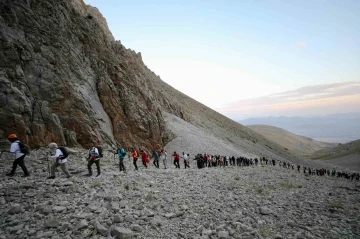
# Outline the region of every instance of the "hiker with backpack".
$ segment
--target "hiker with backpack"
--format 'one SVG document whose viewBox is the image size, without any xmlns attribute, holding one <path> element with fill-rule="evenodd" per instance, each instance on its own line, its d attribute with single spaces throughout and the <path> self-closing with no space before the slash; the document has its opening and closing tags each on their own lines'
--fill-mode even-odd
<svg viewBox="0 0 360 239">
<path fill-rule="evenodd" d="M 163 162 L 164 168 L 165 170 L 167 167 L 167 150 L 166 152 L 163 148 L 161 151 L 161 157 Z"/>
<path fill-rule="evenodd" d="M 119 160 L 119 165 L 120 171 L 124 171 L 126 170 L 123 161 L 124 163 L 124 159 L 126 155 L 126 149 L 125 151 L 124 147 L 122 147 L 118 149 L 115 153 L 116 154 L 118 154 Z"/>
<path fill-rule="evenodd" d="M 147 168 L 147 163 L 149 163 L 149 161 L 148 154 L 143 150 L 141 150 L 141 152 L 142 162 L 145 168 Z"/>
<path fill-rule="evenodd" d="M 183 151 L 182 155 L 184 155 L 182 157 L 184 161 L 184 165 L 185 169 L 188 168 L 190 168 L 189 163 L 189 154 L 185 154 Z"/>
<path fill-rule="evenodd" d="M 139 156 L 137 150 L 134 148 L 132 148 L 131 151 L 131 155 L 133 159 L 133 164 L 135 168 L 135 170 L 138 170 L 137 164 L 138 156 Z"/>
<path fill-rule="evenodd" d="M 100 174 L 100 153 L 98 148 L 96 147 L 92 147 L 89 151 L 89 155 L 87 161 L 88 159 L 88 165 L 87 165 L 89 173 L 85 176 L 87 176 L 91 177 L 92 175 L 92 166 L 95 162 L 97 169 L 97 173 L 96 177 L 98 177 Z"/>
<path fill-rule="evenodd" d="M 172 156 L 174 159 L 174 163 L 175 167 L 180 169 L 180 165 L 179 162 L 180 158 L 179 154 L 176 153 L 176 150 Z"/>
<path fill-rule="evenodd" d="M 159 156 L 158 152 L 154 149 L 152 151 L 152 158 L 154 159 L 153 162 L 154 166 L 157 168 L 159 168 Z"/>
<path fill-rule="evenodd" d="M 68 154 L 67 150 L 63 147 L 57 147 L 59 146 L 55 143 L 53 142 L 48 145 L 48 146 L 51 151 L 51 155 L 50 158 L 54 159 L 54 161 L 50 169 L 50 177 L 49 175 L 48 179 L 55 179 L 55 169 L 59 166 L 68 179 L 69 178 L 72 177 L 71 176 L 67 168 L 67 160 Z"/>
<path fill-rule="evenodd" d="M 10 149 L 8 150 L 3 150 L 2 153 L 5 152 L 11 153 L 15 155 L 15 159 L 13 163 L 11 171 L 8 173 L 6 173 L 6 176 L 14 176 L 14 175 L 16 171 L 17 165 L 19 165 L 23 171 L 24 175 L 22 175 L 22 177 L 26 177 L 30 176 L 30 175 L 25 164 L 24 157 L 25 159 L 26 154 L 28 154 L 30 150 L 28 146 L 24 144 L 19 141 L 16 134 L 9 134 L 8 139 L 11 143 Z"/>
</svg>

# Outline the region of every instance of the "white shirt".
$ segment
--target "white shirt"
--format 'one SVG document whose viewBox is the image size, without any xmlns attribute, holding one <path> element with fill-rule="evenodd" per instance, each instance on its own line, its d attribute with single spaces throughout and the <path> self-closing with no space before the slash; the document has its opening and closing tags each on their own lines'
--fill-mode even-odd
<svg viewBox="0 0 360 239">
<path fill-rule="evenodd" d="M 19 143 L 20 141 L 18 140 L 16 141 L 11 144 L 10 151 L 11 153 L 15 153 L 15 158 L 17 159 L 23 156 L 25 154 L 21 153 Z"/>
<path fill-rule="evenodd" d="M 91 154 L 95 154 L 99 155 L 99 152 L 97 148 L 95 147 L 93 147 L 90 151 Z"/>
<path fill-rule="evenodd" d="M 183 157 L 185 161 L 187 161 L 189 157 L 188 158 L 187 154 L 183 154 L 185 155 Z"/>
<path fill-rule="evenodd" d="M 61 150 L 57 148 L 57 149 L 54 150 L 52 154 L 54 154 L 50 157 L 54 159 L 58 158 L 63 155 L 62 151 Z M 60 160 L 59 158 L 58 162 L 60 164 L 62 164 L 67 162 L 67 158 Z"/>
<path fill-rule="evenodd" d="M 163 151 L 161 155 L 163 160 L 166 160 L 167 158 L 167 152 L 164 151 L 164 153 Z"/>
<path fill-rule="evenodd" d="M 99 156 L 99 152 L 97 148 L 95 147 L 94 147 L 90 150 L 90 154 L 93 155 L 97 156 L 96 160 L 95 158 L 94 160 L 96 161 L 100 159 L 98 156 Z"/>
</svg>

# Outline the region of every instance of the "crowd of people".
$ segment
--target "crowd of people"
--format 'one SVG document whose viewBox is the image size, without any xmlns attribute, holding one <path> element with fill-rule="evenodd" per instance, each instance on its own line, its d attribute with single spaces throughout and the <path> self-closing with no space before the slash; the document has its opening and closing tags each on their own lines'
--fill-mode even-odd
<svg viewBox="0 0 360 239">
<path fill-rule="evenodd" d="M 278 165 L 283 168 L 294 170 L 296 169 L 298 173 L 302 172 L 307 175 L 328 176 L 343 178 L 350 180 L 360 181 L 360 174 L 354 172 L 350 173 L 343 170 L 342 171 L 338 171 L 334 168 L 331 170 L 323 168 L 318 169 L 304 166 L 297 164 L 295 169 L 295 163 L 278 161 L 278 162 L 274 159 L 268 159 L 265 157 L 255 158 L 239 157 L 235 158 L 235 156 L 230 157 L 230 156 L 211 155 L 204 153 L 206 154 L 197 154 L 194 159 L 197 163 L 197 167 L 200 169 L 206 167 L 229 166 L 257 166 L 258 164 L 263 165 L 270 165 L 274 166 Z"/>
<path fill-rule="evenodd" d="M 294 170 L 308 175 L 329 176 L 342 178 L 359 181 L 360 177 L 359 173 L 351 173 L 343 171 L 337 171 L 335 168 L 331 170 L 323 168 L 317 169 L 300 165 L 288 162 L 277 161 L 274 159 L 268 159 L 265 157 L 253 158 L 229 156 L 211 155 L 206 153 L 204 154 L 196 154 L 194 158 L 197 168 L 201 169 L 208 167 L 219 167 L 236 166 L 240 167 L 247 166 L 269 165 L 276 166 L 276 164 L 283 168 Z M 140 156 L 144 168 L 149 168 L 151 160 L 155 168 L 160 168 L 159 162 L 161 159 L 164 170 L 168 168 L 168 153 L 165 149 L 157 150 L 153 149 L 150 156 L 145 150 L 138 150 L 134 148 L 130 149 L 130 153 L 123 147 L 119 147 L 114 153 L 114 157 L 118 157 L 119 171 L 126 171 L 124 161 L 127 154 L 130 161 L 131 159 L 135 170 L 139 169 L 137 162 Z M 15 134 L 9 134 L 8 139 L 11 143 L 10 150 L 2 150 L 1 154 L 4 152 L 14 153 L 15 157 L 11 171 L 6 174 L 8 176 L 14 176 L 18 164 L 25 174 L 21 177 L 26 177 L 30 176 L 24 161 L 25 156 L 30 151 L 26 144 L 21 143 Z M 65 147 L 60 147 L 53 142 L 48 145 L 50 152 L 49 158 L 52 160 L 51 167 L 49 164 L 49 174 L 48 179 L 54 179 L 56 168 L 59 166 L 67 178 L 72 177 L 67 168 L 67 163 L 68 153 Z M 88 151 L 87 164 L 88 174 L 85 176 L 92 176 L 92 165 L 95 164 L 97 171 L 97 178 L 101 173 L 100 164 L 100 160 L 103 156 L 101 147 L 92 146 Z M 190 154 L 182 152 L 182 155 L 175 152 L 171 155 L 175 169 L 181 169 L 180 162 L 181 160 L 185 169 L 190 167 Z"/>
</svg>

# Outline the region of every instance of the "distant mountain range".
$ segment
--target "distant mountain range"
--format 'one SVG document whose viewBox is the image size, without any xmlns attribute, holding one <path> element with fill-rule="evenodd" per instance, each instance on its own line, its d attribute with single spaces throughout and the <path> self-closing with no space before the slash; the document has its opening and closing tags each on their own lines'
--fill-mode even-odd
<svg viewBox="0 0 360 239">
<path fill-rule="evenodd" d="M 277 117 L 251 118 L 238 121 L 240 123 L 247 126 L 252 125 L 258 125 L 258 124 L 278 127 L 286 130 L 298 135 L 305 136 L 320 141 L 334 143 L 344 143 L 359 139 L 360 139 L 360 113 L 347 113 L 343 114 L 335 114 L 324 116 L 291 117 L 283 117 L 285 116 Z"/>
</svg>

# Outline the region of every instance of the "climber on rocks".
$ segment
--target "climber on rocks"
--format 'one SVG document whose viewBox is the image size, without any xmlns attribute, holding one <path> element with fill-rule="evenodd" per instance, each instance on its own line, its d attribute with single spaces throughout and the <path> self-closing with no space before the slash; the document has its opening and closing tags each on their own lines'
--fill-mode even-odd
<svg viewBox="0 0 360 239">
<path fill-rule="evenodd" d="M 124 147 L 119 147 L 117 151 L 114 153 L 118 155 L 119 159 L 119 167 L 120 171 L 124 171 L 126 170 L 124 164 L 124 159 L 126 155 L 126 151 Z"/>
<path fill-rule="evenodd" d="M 161 158 L 163 162 L 164 168 L 165 170 L 167 167 L 167 150 L 166 152 L 163 148 L 161 151 Z"/>
<path fill-rule="evenodd" d="M 88 168 L 88 172 L 90 172 L 86 175 L 90 177 L 92 176 L 92 166 L 95 162 L 97 169 L 97 178 L 100 174 L 100 156 L 99 151 L 97 147 L 92 147 L 89 151 L 88 162 L 87 166 Z"/>
<path fill-rule="evenodd" d="M 148 154 L 143 150 L 141 150 L 141 152 L 142 162 L 145 168 L 147 168 L 147 164 L 149 161 Z"/>
<path fill-rule="evenodd" d="M 138 158 L 139 154 L 138 156 L 138 151 L 134 148 L 132 148 L 131 151 L 131 155 L 133 159 L 133 164 L 135 168 L 135 170 L 138 170 L 137 163 Z"/>
<path fill-rule="evenodd" d="M 174 159 L 174 163 L 175 167 L 180 169 L 180 165 L 179 160 L 180 162 L 180 158 L 179 154 L 176 153 L 176 150 L 172 156 Z"/>
<path fill-rule="evenodd" d="M 157 168 L 159 168 L 159 152 L 158 154 L 157 150 L 153 149 L 152 151 L 153 165 Z"/>
<path fill-rule="evenodd" d="M 185 169 L 188 168 L 190 168 L 189 163 L 189 154 L 185 154 L 183 151 L 182 156 L 182 157 L 184 161 L 184 165 Z"/>
<path fill-rule="evenodd" d="M 13 163 L 12 168 L 10 172 L 5 175 L 8 176 L 14 176 L 14 175 L 16 171 L 17 165 L 19 165 L 23 171 L 24 175 L 21 177 L 26 177 L 30 176 L 26 166 L 25 167 L 25 162 L 24 160 L 26 155 L 25 152 L 22 152 L 21 147 L 22 149 L 25 145 L 21 143 L 18 139 L 16 134 L 10 134 L 8 137 L 8 139 L 11 143 L 10 149 L 8 150 L 4 150 L 1 152 L 7 152 L 11 153 L 15 155 L 15 159 Z"/>
<path fill-rule="evenodd" d="M 63 147 L 57 147 L 59 146 L 55 143 L 53 142 L 48 145 L 48 146 L 51 151 L 50 154 L 51 154 L 50 158 L 54 160 L 54 161 L 50 169 L 50 177 L 49 175 L 48 179 L 54 179 L 55 177 L 55 169 L 59 166 L 68 179 L 69 178 L 72 177 L 71 176 L 67 168 L 67 160 L 68 154 L 65 148 Z"/>
</svg>

